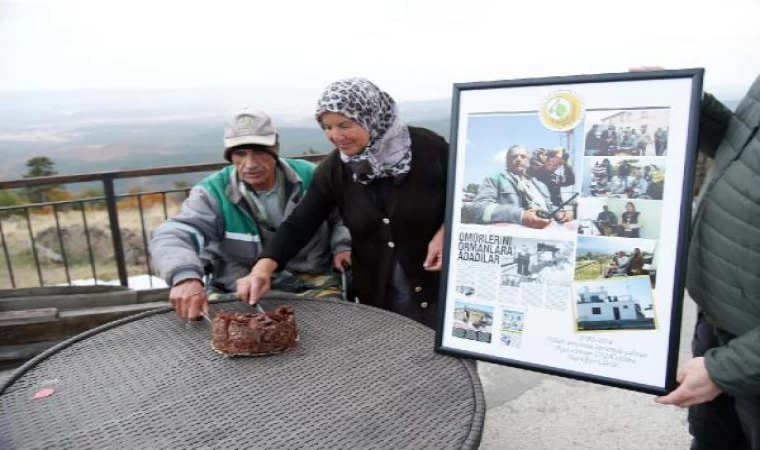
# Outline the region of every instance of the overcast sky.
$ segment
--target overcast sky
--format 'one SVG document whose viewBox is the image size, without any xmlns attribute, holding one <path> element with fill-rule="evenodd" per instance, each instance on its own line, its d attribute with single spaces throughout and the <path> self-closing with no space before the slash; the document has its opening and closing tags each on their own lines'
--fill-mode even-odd
<svg viewBox="0 0 760 450">
<path fill-rule="evenodd" d="M 295 85 L 299 91 L 317 93 L 329 82 L 345 76 L 366 76 L 403 102 L 450 96 L 452 83 L 542 76 L 625 71 L 635 65 L 661 65 L 669 68 L 706 67 L 706 88 L 736 99 L 760 72 L 760 0 L 638 0 L 634 1 L 534 0 L 342 0 L 332 1 L 296 0 L 64 0 L 16 1 L 0 0 L 0 90 L 38 90 L 104 87 L 168 87 L 247 83 L 270 86 L 284 95 Z"/>
</svg>

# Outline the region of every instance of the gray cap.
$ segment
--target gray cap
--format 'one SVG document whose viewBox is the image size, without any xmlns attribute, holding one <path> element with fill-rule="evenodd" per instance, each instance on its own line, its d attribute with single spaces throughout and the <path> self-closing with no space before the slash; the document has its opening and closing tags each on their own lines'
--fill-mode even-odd
<svg viewBox="0 0 760 450">
<path fill-rule="evenodd" d="M 253 109 L 246 109 L 236 114 L 225 123 L 224 139 L 225 155 L 225 159 L 229 159 L 229 149 L 246 145 L 270 147 L 275 148 L 277 141 L 277 132 L 270 117 L 262 111 Z"/>
</svg>

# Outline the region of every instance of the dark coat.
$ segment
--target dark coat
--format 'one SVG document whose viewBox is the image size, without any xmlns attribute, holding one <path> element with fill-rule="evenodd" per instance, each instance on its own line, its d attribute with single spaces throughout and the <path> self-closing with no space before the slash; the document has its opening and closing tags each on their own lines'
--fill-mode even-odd
<svg viewBox="0 0 760 450">
<path fill-rule="evenodd" d="M 704 358 L 711 379 L 729 394 L 760 394 L 760 77 L 758 77 L 734 113 L 707 93 L 703 99 L 699 143 L 702 150 L 715 159 L 712 175 L 703 191 L 693 223 L 688 259 L 687 290 L 712 325 L 737 336 L 729 345 L 708 350 Z"/>
<path fill-rule="evenodd" d="M 421 308 L 432 308 L 438 297 L 439 272 L 424 271 L 423 266 L 429 242 L 443 223 L 445 215 L 448 145 L 443 138 L 426 129 L 409 127 L 412 144 L 411 170 L 400 182 L 394 181 L 386 203 L 386 213 L 377 209 L 368 196 L 364 185 L 353 181 L 351 172 L 342 162 L 336 149 L 318 166 L 310 188 L 298 207 L 280 227 L 275 237 L 264 250 L 262 257 L 275 259 L 280 267 L 306 243 L 309 237 L 330 211 L 336 206 L 352 237 L 352 258 L 354 287 L 361 303 L 385 307 L 385 291 L 394 254 L 398 259 L 412 287 L 413 297 Z"/>
</svg>

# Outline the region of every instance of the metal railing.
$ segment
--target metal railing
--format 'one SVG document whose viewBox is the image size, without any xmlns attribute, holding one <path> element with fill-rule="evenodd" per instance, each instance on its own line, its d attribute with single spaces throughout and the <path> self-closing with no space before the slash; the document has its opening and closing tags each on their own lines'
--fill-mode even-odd
<svg viewBox="0 0 760 450">
<path fill-rule="evenodd" d="M 86 244 L 86 252 L 93 280 L 98 280 L 98 264 L 95 257 L 91 240 L 91 228 L 88 223 L 87 211 L 100 204 L 104 206 L 107 214 L 115 265 L 118 273 L 119 283 L 123 286 L 128 286 L 128 273 L 120 219 L 119 201 L 135 199 L 140 223 L 140 234 L 145 254 L 144 264 L 148 275 L 153 275 L 148 247 L 149 235 L 146 225 L 143 202 L 146 197 L 161 197 L 162 210 L 164 220 L 168 219 L 167 196 L 182 193 L 186 198 L 191 187 L 159 191 L 116 194 L 114 180 L 153 176 L 182 174 L 214 171 L 225 167 L 228 163 L 212 163 L 191 165 L 173 166 L 73 175 L 53 176 L 0 181 L 0 191 L 7 189 L 29 188 L 39 186 L 56 186 L 80 183 L 102 182 L 104 195 L 63 201 L 56 201 L 0 207 L 0 237 L 4 261 L 6 266 L 11 288 L 18 288 L 13 259 L 9 247 L 7 232 L 3 226 L 3 220 L 13 216 L 20 216 L 25 222 L 30 241 L 31 253 L 40 287 L 45 286 L 45 282 L 39 252 L 41 248 L 38 244 L 32 225 L 32 211 L 42 209 L 52 210 L 51 222 L 54 226 L 58 241 L 60 253 L 60 262 L 65 273 L 66 282 L 71 286 L 70 260 L 67 253 L 60 215 L 62 210 L 79 212 L 83 224 Z M 319 162 L 325 155 L 309 155 L 296 158 Z"/>
</svg>

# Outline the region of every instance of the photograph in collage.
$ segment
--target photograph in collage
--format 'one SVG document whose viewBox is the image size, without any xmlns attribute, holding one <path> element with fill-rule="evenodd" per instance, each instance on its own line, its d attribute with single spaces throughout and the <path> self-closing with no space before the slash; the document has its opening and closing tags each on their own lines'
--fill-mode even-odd
<svg viewBox="0 0 760 450">
<path fill-rule="evenodd" d="M 505 309 L 502 314 L 502 321 L 500 329 L 500 333 L 499 342 L 503 345 L 515 348 L 520 348 L 522 345 L 522 334 L 524 326 L 525 312 L 521 311 Z"/>
<path fill-rule="evenodd" d="M 552 131 L 543 126 L 535 114 L 503 114 L 473 115 L 468 117 L 467 146 L 462 197 L 461 222 L 468 224 L 492 224 L 539 229 L 554 229 L 576 234 L 575 205 L 579 194 L 575 172 L 581 157 L 583 141 L 581 134 L 571 130 L 564 132 Z"/>
<path fill-rule="evenodd" d="M 517 287 L 527 283 L 544 284 L 569 287 L 573 280 L 573 259 L 574 241 L 564 241 L 520 238 L 514 238 L 512 242 L 513 248 L 510 256 L 502 258 L 501 267 L 501 285 Z"/>
<path fill-rule="evenodd" d="M 585 121 L 585 137 L 584 156 L 620 156 L 624 157 L 643 156 L 667 156 L 669 120 L 670 108 L 651 108 L 645 109 L 587 111 Z"/>
<path fill-rule="evenodd" d="M 636 277 L 616 278 L 579 283 L 575 284 L 576 310 L 576 331 L 627 330 L 654 330 L 656 324 L 652 296 L 652 290 L 649 277 L 645 276 L 634 276 Z"/>
<path fill-rule="evenodd" d="M 657 241 L 640 239 L 626 239 L 591 237 L 580 236 L 578 242 L 575 263 L 575 281 L 582 281 L 647 275 L 651 277 L 653 289 L 656 270 L 656 255 Z"/>
<path fill-rule="evenodd" d="M 581 196 L 586 197 L 598 197 L 640 199 L 662 200 L 665 180 L 665 158 L 657 157 L 620 158 L 600 157 L 585 157 L 583 163 Z"/>
<path fill-rule="evenodd" d="M 461 301 L 455 301 L 453 327 L 453 336 L 456 337 L 486 343 L 490 343 L 492 339 L 492 333 L 494 308 L 490 306 Z"/>
<path fill-rule="evenodd" d="M 662 210 L 662 202 L 650 200 L 598 197 L 590 197 L 579 200 L 578 214 L 579 226 L 579 235 L 617 237 L 643 239 L 659 239 Z"/>
</svg>

